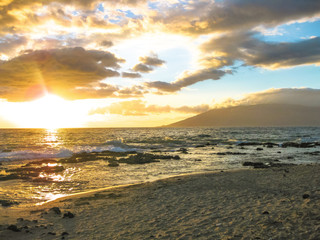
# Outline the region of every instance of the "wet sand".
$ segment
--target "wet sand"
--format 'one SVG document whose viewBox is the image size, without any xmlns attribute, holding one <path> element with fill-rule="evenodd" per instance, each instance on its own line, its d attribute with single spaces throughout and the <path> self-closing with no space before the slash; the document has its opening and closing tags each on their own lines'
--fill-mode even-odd
<svg viewBox="0 0 320 240">
<path fill-rule="evenodd" d="M 320 165 L 302 165 L 298 166 L 286 166 L 263 169 L 254 169 L 198 174 L 182 176 L 142 184 L 104 190 L 67 197 L 34 208 L 15 210 L 11 208 L 1 208 L 0 229 L 0 239 L 151 239 L 320 239 Z M 56 210 L 48 210 L 53 207 L 58 207 L 61 213 Z M 10 227 L 11 230 L 7 229 L 10 224 L 15 225 Z"/>
</svg>

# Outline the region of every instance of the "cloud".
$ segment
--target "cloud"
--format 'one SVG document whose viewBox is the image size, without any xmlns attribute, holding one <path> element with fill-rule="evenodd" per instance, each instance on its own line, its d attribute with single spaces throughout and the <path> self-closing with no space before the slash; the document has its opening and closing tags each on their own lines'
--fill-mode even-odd
<svg viewBox="0 0 320 240">
<path fill-rule="evenodd" d="M 157 55 L 154 54 L 151 56 L 140 57 L 139 60 L 141 63 L 151 66 L 161 66 L 166 62 L 163 60 L 159 59 Z"/>
<path fill-rule="evenodd" d="M 244 61 L 246 65 L 256 66 L 273 69 L 287 67 L 309 64 L 320 64 L 320 38 L 318 37 L 297 42 L 282 42 L 278 43 L 272 42 L 265 42 L 254 37 L 255 33 L 253 32 L 236 32 L 234 33 L 225 35 L 221 37 L 212 39 L 201 46 L 202 51 L 207 54 L 213 54 L 202 59 L 202 64 L 208 67 L 221 67 L 231 65 L 233 64 L 235 60 L 239 60 Z"/>
<path fill-rule="evenodd" d="M 125 87 L 120 89 L 115 93 L 115 97 L 122 98 L 142 97 L 144 96 L 142 95 L 149 93 L 149 91 L 142 86 L 136 85 L 135 86 L 129 87 Z"/>
<path fill-rule="evenodd" d="M 141 78 L 142 77 L 141 74 L 137 73 L 123 72 L 122 73 L 122 77 L 125 78 Z"/>
<path fill-rule="evenodd" d="M 1 63 L 0 68 L 0 97 L 12 101 L 20 101 L 29 100 L 43 94 L 46 91 L 56 94 L 68 99 L 73 99 L 84 98 L 83 94 L 84 90 L 77 91 L 76 89 L 87 89 L 92 88 L 93 92 L 99 92 L 94 90 L 97 84 L 102 80 L 108 77 L 113 77 L 121 75 L 116 70 L 124 60 L 116 57 L 113 53 L 103 51 L 87 50 L 80 48 L 68 48 L 64 49 L 59 49 L 31 51 L 18 57 L 12 59 Z"/>
<path fill-rule="evenodd" d="M 320 2 L 315 0 L 307 0 L 303 1 L 297 0 L 284 0 L 280 1 L 276 0 L 261 1 L 253 0 L 236 0 L 214 1 L 204 0 L 206 1 L 191 1 L 187 4 L 183 3 L 172 5 L 162 5 L 162 8 L 150 18 L 156 23 L 160 23 L 165 27 L 167 31 L 176 32 L 182 32 L 192 34 L 206 34 L 208 33 L 252 29 L 258 26 L 270 27 L 274 27 L 278 25 L 292 21 L 299 20 L 304 18 L 308 19 L 320 15 Z"/>
<path fill-rule="evenodd" d="M 134 71 L 144 73 L 148 73 L 154 70 L 153 69 L 153 68 L 145 64 L 139 63 L 140 64 L 136 64 L 132 69 Z"/>
<path fill-rule="evenodd" d="M 112 47 L 113 46 L 113 42 L 112 41 L 104 40 L 101 42 L 101 46 L 108 47 Z"/>
<path fill-rule="evenodd" d="M 320 106 L 320 89 L 302 88 L 282 88 L 278 89 L 271 89 L 264 91 L 248 94 L 240 100 L 229 99 L 221 104 L 215 106 L 217 107 L 225 107 L 243 105 L 269 104 L 288 104 L 308 106 L 313 107 Z"/>
<path fill-rule="evenodd" d="M 126 101 L 114 103 L 107 107 L 102 108 L 98 108 L 90 112 L 91 115 L 96 114 L 107 114 L 105 113 L 132 116 L 143 116 L 153 114 L 157 114 L 174 112 L 187 113 L 199 113 L 207 111 L 210 109 L 208 105 L 189 106 L 175 107 L 168 106 L 148 105 L 144 101 L 140 100 L 133 100 L 131 101 Z"/>
<path fill-rule="evenodd" d="M 145 83 L 146 86 L 150 88 L 155 88 L 161 91 L 170 92 L 175 92 L 180 90 L 185 87 L 192 85 L 198 82 L 210 79 L 211 80 L 218 80 L 223 76 L 228 73 L 231 73 L 231 71 L 226 71 L 215 69 L 203 69 L 194 72 L 190 72 L 188 71 L 184 72 L 182 76 L 177 80 L 171 83 L 159 81 L 149 82 Z"/>
</svg>

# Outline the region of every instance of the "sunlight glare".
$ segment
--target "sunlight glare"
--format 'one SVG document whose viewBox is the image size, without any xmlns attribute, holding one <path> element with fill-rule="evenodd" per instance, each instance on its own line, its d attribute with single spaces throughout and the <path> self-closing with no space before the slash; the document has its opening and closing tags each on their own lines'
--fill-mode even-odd
<svg viewBox="0 0 320 240">
<path fill-rule="evenodd" d="M 85 113 L 81 110 L 80 106 L 77 105 L 70 101 L 67 101 L 60 97 L 52 94 L 48 94 L 43 97 L 33 101 L 29 102 L 21 103 L 17 103 L 9 109 L 7 109 L 6 114 L 7 118 L 18 126 L 24 128 L 40 128 L 53 129 L 71 127 L 81 127 L 82 125 Z"/>
</svg>

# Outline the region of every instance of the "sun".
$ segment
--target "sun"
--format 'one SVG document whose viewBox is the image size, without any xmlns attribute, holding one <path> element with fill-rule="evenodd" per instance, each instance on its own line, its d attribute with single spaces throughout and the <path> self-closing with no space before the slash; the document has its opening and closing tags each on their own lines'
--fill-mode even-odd
<svg viewBox="0 0 320 240">
<path fill-rule="evenodd" d="M 6 115 L 8 119 L 19 127 L 24 128 L 41 128 L 52 129 L 63 128 L 78 127 L 82 127 L 83 119 L 83 113 L 78 105 L 75 105 L 72 101 L 68 101 L 58 96 L 51 94 L 46 94 L 46 95 L 34 101 L 21 103 L 17 103 L 7 110 L 5 115 Z"/>
</svg>

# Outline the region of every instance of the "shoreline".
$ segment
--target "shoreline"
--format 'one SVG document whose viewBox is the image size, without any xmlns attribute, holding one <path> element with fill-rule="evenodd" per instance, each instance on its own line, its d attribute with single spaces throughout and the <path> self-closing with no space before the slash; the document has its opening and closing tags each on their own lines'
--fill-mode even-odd
<svg viewBox="0 0 320 240">
<path fill-rule="evenodd" d="M 186 174 L 154 181 L 124 186 L 119 186 L 63 197 L 34 208 L 12 211 L 10 216 L 6 219 L 11 224 L 15 224 L 20 232 L 9 231 L 1 220 L 0 237 L 19 239 L 55 239 L 60 235 L 66 239 L 101 239 L 105 236 L 109 239 L 153 239 L 190 239 L 194 238 L 205 239 L 211 238 L 222 239 L 230 238 L 239 239 L 248 238 L 267 239 L 271 237 L 293 239 L 300 236 L 304 239 L 314 239 L 320 235 L 320 180 L 319 176 L 320 164 L 308 164 L 306 165 L 286 166 L 263 169 L 243 169 Z M 74 213 L 74 218 L 63 218 L 63 214 L 69 212 Z M 62 211 L 60 215 L 49 209 L 56 206 Z M 65 231 L 69 235 L 62 236 Z"/>
</svg>

